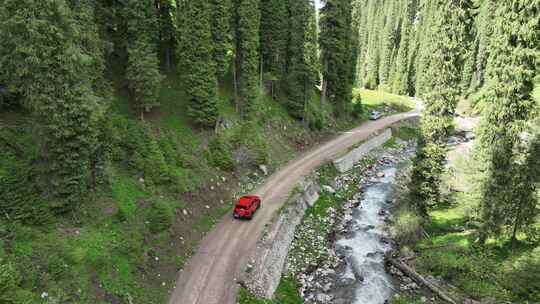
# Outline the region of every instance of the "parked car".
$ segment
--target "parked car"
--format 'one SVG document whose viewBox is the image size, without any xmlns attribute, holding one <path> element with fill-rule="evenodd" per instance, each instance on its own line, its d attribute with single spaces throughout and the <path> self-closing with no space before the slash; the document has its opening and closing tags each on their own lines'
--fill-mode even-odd
<svg viewBox="0 0 540 304">
<path fill-rule="evenodd" d="M 382 116 L 382 114 L 381 113 L 377 111 L 373 111 L 373 113 L 372 111 L 369 117 L 370 120 L 377 120 L 381 118 Z"/>
<path fill-rule="evenodd" d="M 238 219 L 242 218 L 251 219 L 255 213 L 261 206 L 261 200 L 259 196 L 253 195 L 247 195 L 241 197 L 236 204 L 234 208 L 233 214 L 234 218 L 238 218 Z"/>
</svg>

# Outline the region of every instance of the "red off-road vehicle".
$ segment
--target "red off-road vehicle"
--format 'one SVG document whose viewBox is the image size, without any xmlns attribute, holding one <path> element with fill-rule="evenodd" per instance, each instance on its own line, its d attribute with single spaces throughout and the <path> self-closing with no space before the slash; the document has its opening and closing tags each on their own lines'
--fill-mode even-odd
<svg viewBox="0 0 540 304">
<path fill-rule="evenodd" d="M 234 218 L 244 218 L 251 219 L 256 211 L 261 207 L 261 200 L 259 196 L 253 195 L 247 195 L 242 197 L 241 197 L 237 203 L 234 208 L 233 214 Z"/>
</svg>

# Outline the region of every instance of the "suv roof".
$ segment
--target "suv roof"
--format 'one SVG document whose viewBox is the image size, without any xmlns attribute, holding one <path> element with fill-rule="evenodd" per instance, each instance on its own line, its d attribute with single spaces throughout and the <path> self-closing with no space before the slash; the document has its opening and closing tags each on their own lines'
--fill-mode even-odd
<svg viewBox="0 0 540 304">
<path fill-rule="evenodd" d="M 259 199 L 259 197 L 254 195 L 245 195 L 247 196 L 242 196 L 239 200 L 237 204 L 237 206 L 248 206 L 253 200 L 258 199 Z"/>
</svg>

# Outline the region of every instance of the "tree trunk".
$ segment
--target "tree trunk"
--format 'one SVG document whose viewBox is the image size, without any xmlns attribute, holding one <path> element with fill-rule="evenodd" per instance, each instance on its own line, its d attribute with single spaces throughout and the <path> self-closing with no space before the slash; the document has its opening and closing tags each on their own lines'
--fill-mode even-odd
<svg viewBox="0 0 540 304">
<path fill-rule="evenodd" d="M 264 70 L 263 65 L 264 62 L 262 61 L 264 60 L 262 54 L 261 52 L 260 59 L 260 83 L 261 91 L 262 89 L 264 93 L 263 75 Z"/>
<path fill-rule="evenodd" d="M 167 46 L 165 48 L 165 68 L 167 73 L 170 73 L 171 69 L 171 43 L 169 42 Z"/>
<path fill-rule="evenodd" d="M 321 88 L 321 92 L 320 107 L 321 111 L 322 111 L 326 97 L 327 91 L 327 82 L 325 76 L 326 72 L 327 73 L 328 66 L 328 62 L 329 61 L 325 60 L 324 65 L 322 76 Z"/>
<path fill-rule="evenodd" d="M 238 63 L 236 59 L 235 60 L 233 68 L 233 76 L 234 94 L 234 100 L 237 114 L 238 113 L 240 112 L 239 102 L 238 91 L 238 82 L 237 67 Z"/>
<path fill-rule="evenodd" d="M 519 227 L 521 224 L 521 218 L 520 214 L 521 214 L 520 210 L 518 210 L 514 224 L 511 241 L 512 245 L 512 248 L 516 248 L 518 240 L 517 239 L 517 235 Z"/>
<path fill-rule="evenodd" d="M 400 270 L 409 277 L 418 283 L 423 285 L 429 289 L 434 293 L 440 298 L 445 301 L 452 304 L 458 304 L 454 300 L 438 287 L 428 281 L 415 271 L 407 265 L 401 261 L 395 259 L 391 257 L 391 251 L 385 255 L 386 261 Z"/>
<path fill-rule="evenodd" d="M 303 114 L 302 113 L 303 121 L 303 126 L 307 128 L 309 123 L 308 120 L 307 114 L 308 102 L 309 99 L 307 97 L 307 83 L 306 79 L 304 79 L 304 83 L 303 92 L 304 99 Z"/>
</svg>

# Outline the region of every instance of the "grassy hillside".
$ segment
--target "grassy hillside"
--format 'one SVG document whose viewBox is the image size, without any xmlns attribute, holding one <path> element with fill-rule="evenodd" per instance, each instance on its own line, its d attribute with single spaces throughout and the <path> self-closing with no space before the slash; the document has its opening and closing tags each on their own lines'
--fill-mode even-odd
<svg viewBox="0 0 540 304">
<path fill-rule="evenodd" d="M 313 131 L 301 122 L 291 119 L 280 102 L 261 95 L 254 123 L 247 124 L 239 118 L 231 101 L 231 90 L 226 86 L 221 88 L 219 108 L 227 127 L 217 132 L 192 128 L 186 114 L 184 91 L 176 77 L 169 77 L 163 81 L 160 97 L 160 107 L 143 116 L 130 106 L 130 98 L 118 89 L 104 125 L 109 159 L 105 164 L 107 173 L 90 196 L 81 201 L 77 209 L 59 217 L 53 210 L 55 203 L 39 191 L 39 184 L 46 182 L 37 177 L 46 164 L 36 163 L 37 148 L 33 144 L 37 135 L 32 118 L 20 110 L 14 109 L 0 112 L 2 146 L 0 166 L 0 183 L 12 192 L 9 197 L 18 218 L 1 218 L 0 231 L 0 286 L 8 286 L 11 290 L 5 303 L 94 303 L 163 303 L 174 284 L 176 275 L 196 248 L 198 242 L 230 208 L 235 197 L 253 189 L 264 177 L 258 166 L 264 164 L 272 171 L 301 151 L 330 135 L 331 131 L 361 122 L 365 117 L 355 121 L 325 122 L 326 132 Z M 369 106 L 376 106 L 380 101 L 372 100 Z M 313 107 L 319 102 L 314 98 Z"/>
</svg>

